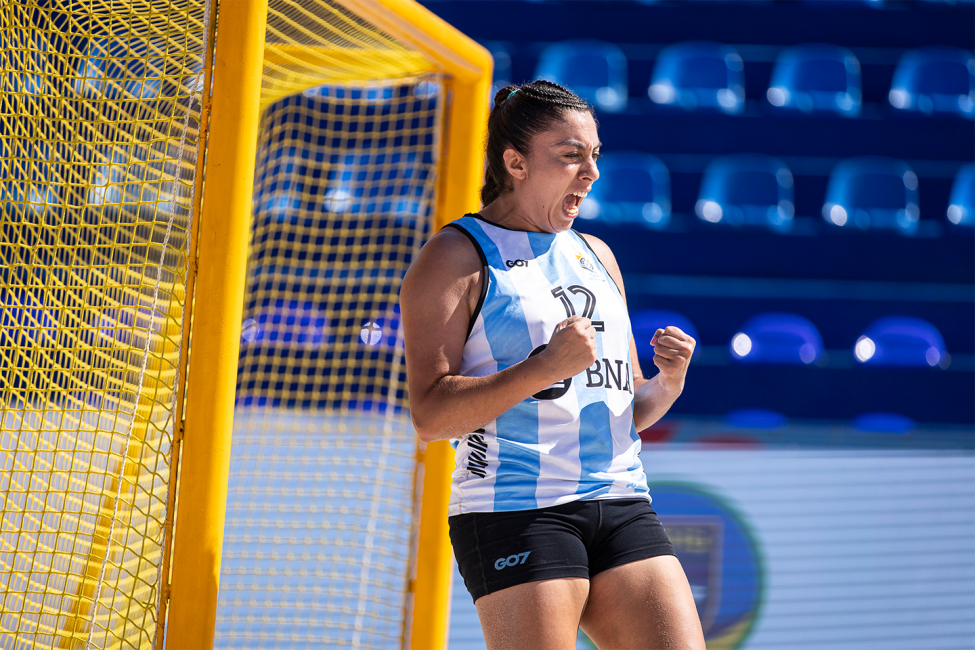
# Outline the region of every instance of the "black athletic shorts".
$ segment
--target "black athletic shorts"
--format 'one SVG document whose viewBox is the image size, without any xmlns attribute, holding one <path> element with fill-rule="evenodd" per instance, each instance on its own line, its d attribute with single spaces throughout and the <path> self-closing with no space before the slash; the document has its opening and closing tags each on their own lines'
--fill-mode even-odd
<svg viewBox="0 0 975 650">
<path fill-rule="evenodd" d="M 646 499 L 581 500 L 543 509 L 502 512 L 475 512 L 448 517 L 449 531 L 454 553 L 466 586 L 475 602 L 483 596 L 512 586 L 535 581 L 570 577 L 589 578 L 607 569 L 638 560 L 661 555 L 675 555 L 674 549 L 656 514 Z"/>
</svg>

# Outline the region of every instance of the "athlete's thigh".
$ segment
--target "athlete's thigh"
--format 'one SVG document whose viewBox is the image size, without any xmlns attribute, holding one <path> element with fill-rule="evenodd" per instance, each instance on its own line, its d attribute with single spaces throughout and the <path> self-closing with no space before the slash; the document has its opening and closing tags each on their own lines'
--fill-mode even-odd
<svg viewBox="0 0 975 650">
<path fill-rule="evenodd" d="M 583 629 L 601 650 L 706 650 L 702 630 L 690 587 L 678 559 L 672 555 L 661 555 L 621 565 L 601 572 L 591 578 L 589 598 L 581 623 Z"/>
<path fill-rule="evenodd" d="M 520 584 L 481 597 L 475 603 L 488 650 L 573 650 L 576 645 L 577 632 L 589 590 L 589 580 L 582 578 L 562 578 Z"/>
</svg>

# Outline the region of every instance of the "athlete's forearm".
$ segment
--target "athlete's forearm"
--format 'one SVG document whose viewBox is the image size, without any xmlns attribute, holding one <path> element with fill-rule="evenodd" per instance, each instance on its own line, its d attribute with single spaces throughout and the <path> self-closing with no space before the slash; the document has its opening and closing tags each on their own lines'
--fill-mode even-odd
<svg viewBox="0 0 975 650">
<path fill-rule="evenodd" d="M 658 380 L 658 375 L 648 380 L 635 381 L 633 409 L 634 420 L 637 431 L 641 431 L 651 426 L 667 413 L 682 391 L 664 388 Z"/>
<path fill-rule="evenodd" d="M 468 377 L 457 375 L 446 375 L 437 380 L 423 395 L 411 394 L 410 401 L 413 424 L 420 438 L 426 442 L 459 437 L 481 428 L 528 397 L 553 384 L 550 360 L 542 353 L 496 373 L 481 377 Z"/>
</svg>

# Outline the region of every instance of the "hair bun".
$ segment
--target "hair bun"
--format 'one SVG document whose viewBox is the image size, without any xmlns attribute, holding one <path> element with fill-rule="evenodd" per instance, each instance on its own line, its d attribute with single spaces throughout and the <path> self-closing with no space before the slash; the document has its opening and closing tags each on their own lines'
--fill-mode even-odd
<svg viewBox="0 0 975 650">
<path fill-rule="evenodd" d="M 494 97 L 494 104 L 498 105 L 503 103 L 520 88 L 514 85 L 509 85 L 497 91 Z"/>
</svg>

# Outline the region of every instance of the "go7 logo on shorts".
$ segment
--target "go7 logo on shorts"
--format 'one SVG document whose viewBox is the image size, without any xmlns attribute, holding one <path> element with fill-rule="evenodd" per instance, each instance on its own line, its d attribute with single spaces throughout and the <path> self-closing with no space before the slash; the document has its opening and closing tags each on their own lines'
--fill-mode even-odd
<svg viewBox="0 0 975 650">
<path fill-rule="evenodd" d="M 531 552 L 525 552 L 523 553 L 510 555 L 506 558 L 500 558 L 493 564 L 497 570 L 501 570 L 507 567 L 522 564 L 524 564 Z"/>
</svg>

